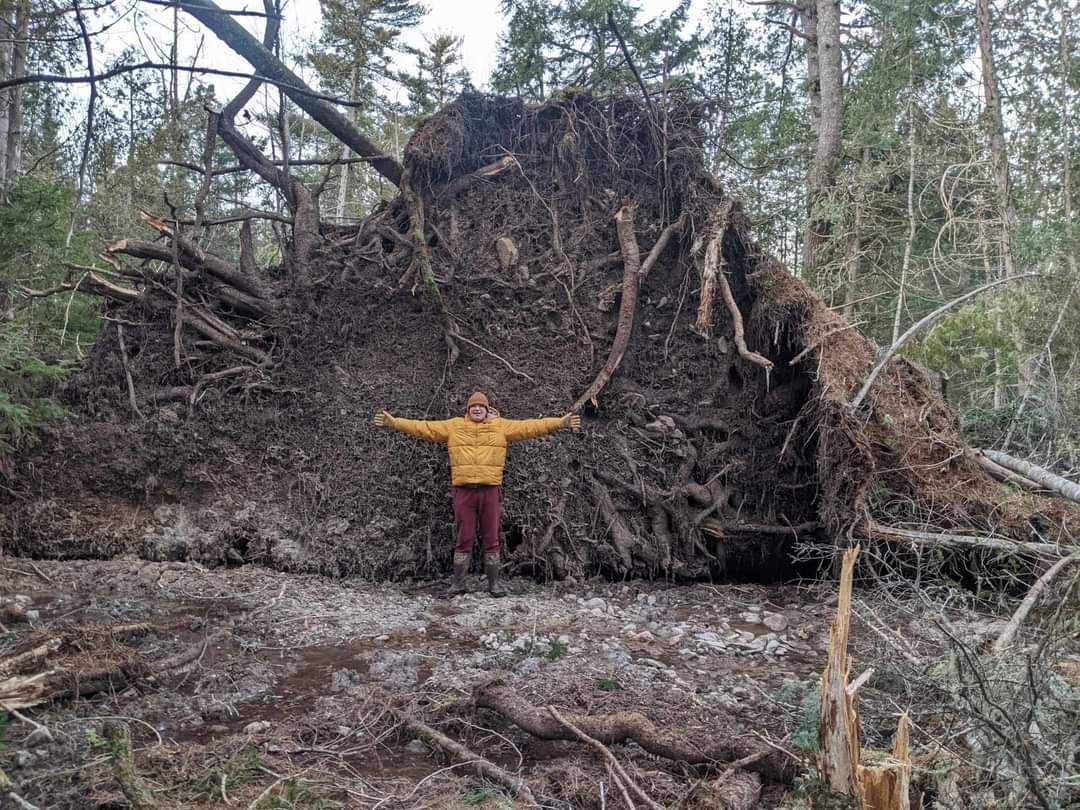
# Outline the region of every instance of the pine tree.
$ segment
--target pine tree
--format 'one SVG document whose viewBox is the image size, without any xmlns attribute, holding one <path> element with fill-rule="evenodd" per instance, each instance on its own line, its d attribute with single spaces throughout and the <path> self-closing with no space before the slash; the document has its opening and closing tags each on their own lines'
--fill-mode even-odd
<svg viewBox="0 0 1080 810">
<path fill-rule="evenodd" d="M 323 15 L 323 31 L 317 47 L 310 55 L 310 61 L 319 73 L 325 87 L 331 92 L 348 99 L 356 105 L 350 109 L 353 122 L 367 131 L 380 131 L 384 128 L 378 119 L 381 108 L 388 106 L 381 85 L 395 78 L 393 58 L 404 50 L 400 33 L 405 29 L 419 24 L 425 12 L 424 6 L 414 0 L 321 0 Z M 345 164 L 341 174 L 337 200 L 337 218 L 345 218 L 351 201 L 371 203 L 383 187 L 382 180 L 362 171 L 358 175 L 365 180 L 358 189 L 350 189 L 351 164 Z M 343 160 L 349 157 L 349 149 L 343 146 L 341 154 Z"/>
<path fill-rule="evenodd" d="M 471 80 L 467 69 L 463 67 L 463 38 L 444 33 L 425 41 L 425 48 L 407 48 L 407 52 L 417 60 L 416 73 L 400 72 L 399 79 L 408 92 L 410 120 L 414 121 L 426 116 L 443 107 L 463 91 L 471 87 Z"/>
</svg>

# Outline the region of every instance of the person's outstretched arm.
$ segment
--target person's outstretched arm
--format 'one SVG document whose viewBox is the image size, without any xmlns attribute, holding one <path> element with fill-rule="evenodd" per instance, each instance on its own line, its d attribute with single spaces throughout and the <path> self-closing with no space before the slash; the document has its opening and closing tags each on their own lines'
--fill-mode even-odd
<svg viewBox="0 0 1080 810">
<path fill-rule="evenodd" d="M 387 411 L 382 411 L 373 417 L 373 424 L 378 427 L 389 427 L 420 439 L 440 443 L 447 443 L 449 436 L 451 424 L 456 420 L 452 419 L 444 420 L 416 420 L 393 416 Z"/>
<path fill-rule="evenodd" d="M 578 414 L 567 414 L 561 417 L 553 417 L 524 420 L 516 420 L 502 419 L 502 425 L 504 434 L 508 442 L 515 442 L 540 437 L 560 429 L 579 429 L 582 421 Z"/>
</svg>

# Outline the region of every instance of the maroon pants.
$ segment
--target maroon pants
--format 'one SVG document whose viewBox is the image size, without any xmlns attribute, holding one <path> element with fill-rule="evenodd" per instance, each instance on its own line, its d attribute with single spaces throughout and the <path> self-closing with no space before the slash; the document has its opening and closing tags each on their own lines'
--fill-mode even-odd
<svg viewBox="0 0 1080 810">
<path fill-rule="evenodd" d="M 485 553 L 498 552 L 500 545 L 499 537 L 501 518 L 501 486 L 455 486 L 453 490 L 453 505 L 457 537 L 456 552 L 470 553 L 473 548 L 478 528 L 481 536 Z"/>
</svg>

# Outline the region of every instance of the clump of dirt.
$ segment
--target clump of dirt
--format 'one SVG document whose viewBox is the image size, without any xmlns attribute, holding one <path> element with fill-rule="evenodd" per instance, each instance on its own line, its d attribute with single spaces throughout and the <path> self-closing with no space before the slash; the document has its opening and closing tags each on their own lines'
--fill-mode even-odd
<svg viewBox="0 0 1080 810">
<path fill-rule="evenodd" d="M 701 579 L 735 574 L 768 578 L 790 574 L 788 555 L 797 538 L 827 543 L 866 528 L 868 518 L 1001 532 L 1018 540 L 1064 530 L 1065 509 L 1005 493 L 966 458 L 955 416 L 909 362 L 892 361 L 860 412 L 846 405 L 877 351 L 762 251 L 736 198 L 703 170 L 700 108 L 677 95 L 655 108 L 634 99 L 572 95 L 537 106 L 470 92 L 421 124 L 405 150 L 409 181 L 425 213 L 424 247 L 440 294 L 434 301 L 411 228 L 418 221 L 403 195 L 382 205 L 358 227 L 326 227 L 303 286 L 287 284 L 288 267 L 261 271 L 268 288 L 289 291 L 276 322 L 248 323 L 231 311 L 246 345 L 271 361 L 233 373 L 237 359 L 208 351 L 189 333 L 177 345 L 173 323 L 140 324 L 136 305 L 109 304 L 128 325 L 126 362 L 115 331 L 109 330 L 65 395 L 78 419 L 56 429 L 40 449 L 22 459 L 4 494 L 0 536 L 7 552 L 42 557 L 138 555 L 153 560 L 197 560 L 220 565 L 260 562 L 283 570 L 384 579 L 436 575 L 448 569 L 452 527 L 445 450 L 369 426 L 378 409 L 423 419 L 457 416 L 472 389 L 484 389 L 505 417 L 562 414 L 588 389 L 621 338 L 627 342 L 615 375 L 584 406 L 585 428 L 512 447 L 505 480 L 504 539 L 512 572 L 542 578 L 590 575 Z M 614 220 L 620 210 L 631 219 L 644 271 L 635 279 L 624 272 L 628 257 Z M 736 345 L 736 323 L 745 324 L 748 348 Z M 621 312 L 624 296 L 637 291 L 633 312 Z"/>
</svg>

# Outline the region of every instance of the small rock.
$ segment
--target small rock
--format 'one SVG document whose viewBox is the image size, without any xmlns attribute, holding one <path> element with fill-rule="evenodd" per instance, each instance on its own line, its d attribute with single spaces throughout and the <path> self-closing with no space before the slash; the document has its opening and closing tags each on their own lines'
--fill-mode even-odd
<svg viewBox="0 0 1080 810">
<path fill-rule="evenodd" d="M 772 639 L 767 642 L 764 652 L 767 654 L 778 654 L 783 649 L 783 645 L 778 639 Z"/>
<path fill-rule="evenodd" d="M 22 594 L 17 594 L 12 597 L 14 602 L 21 604 L 29 604 L 32 600 L 30 596 Z"/>
<path fill-rule="evenodd" d="M 23 750 L 16 751 L 14 762 L 16 768 L 25 768 L 30 766 L 34 760 L 34 756 L 29 751 Z"/>
<path fill-rule="evenodd" d="M 26 619 L 31 622 L 39 621 L 40 616 L 40 611 L 35 609 L 31 609 L 26 611 Z"/>
<path fill-rule="evenodd" d="M 601 613 L 606 612 L 607 604 L 604 599 L 596 597 L 589 599 L 583 603 L 583 609 L 594 611 L 599 610 Z"/>
<path fill-rule="evenodd" d="M 413 739 L 405 746 L 405 750 L 411 753 L 427 755 L 428 751 L 428 747 L 421 739 Z"/>
<path fill-rule="evenodd" d="M 158 410 L 157 415 L 158 420 L 167 424 L 171 424 L 175 425 L 180 423 L 181 419 L 178 413 L 174 408 L 166 407 Z"/>
<path fill-rule="evenodd" d="M 637 626 L 632 623 L 628 623 L 623 627 L 621 632 L 626 635 L 634 634 L 637 630 Z"/>
<path fill-rule="evenodd" d="M 660 661 L 650 658 L 640 658 L 637 662 L 661 670 L 665 670 L 669 668 L 667 665 Z"/>
<path fill-rule="evenodd" d="M 222 724 L 214 724 L 207 727 L 207 731 L 214 736 L 224 735 L 229 733 L 229 728 Z"/>
<path fill-rule="evenodd" d="M 375 642 L 382 643 L 387 641 L 390 639 L 390 635 L 383 635 L 375 636 L 374 640 Z"/>
<path fill-rule="evenodd" d="M 783 632 L 788 627 L 789 623 L 787 617 L 782 614 L 776 613 L 770 613 L 765 616 L 763 623 L 771 630 L 778 633 Z"/>
<path fill-rule="evenodd" d="M 515 243 L 509 237 L 501 237 L 496 240 L 495 247 L 501 267 L 506 270 L 514 266 L 518 262 L 519 253 Z"/>
<path fill-rule="evenodd" d="M 647 642 L 655 640 L 654 636 L 650 631 L 644 630 L 633 636 L 637 640 Z"/>
<path fill-rule="evenodd" d="M 26 739 L 26 745 L 30 747 L 35 747 L 52 743 L 54 740 L 50 731 L 46 727 L 42 726 L 34 729 Z"/>
<path fill-rule="evenodd" d="M 342 669 L 333 673 L 331 677 L 330 691 L 336 693 L 345 691 L 349 688 L 362 682 L 362 677 L 357 671 L 349 669 Z"/>
<path fill-rule="evenodd" d="M 713 643 L 722 644 L 723 641 L 716 632 L 702 632 L 694 634 L 694 638 L 705 643 Z"/>
<path fill-rule="evenodd" d="M 252 736 L 264 733 L 270 729 L 272 724 L 269 721 L 262 720 L 252 722 L 246 725 L 243 730 L 243 733 L 249 736 Z"/>
</svg>

